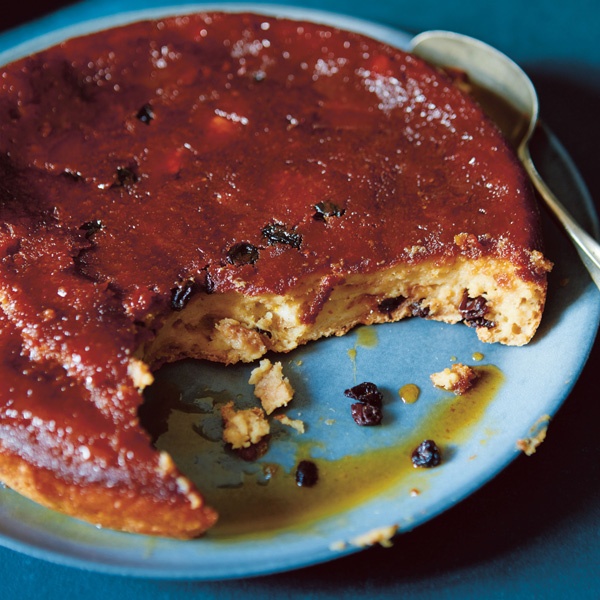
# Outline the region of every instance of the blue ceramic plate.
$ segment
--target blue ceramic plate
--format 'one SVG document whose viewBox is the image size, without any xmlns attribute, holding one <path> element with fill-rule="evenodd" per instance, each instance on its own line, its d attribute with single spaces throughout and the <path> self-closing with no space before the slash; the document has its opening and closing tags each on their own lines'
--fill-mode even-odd
<svg viewBox="0 0 600 600">
<path fill-rule="evenodd" d="M 232 499 L 253 509 L 234 512 L 203 539 L 184 542 L 105 531 L 42 508 L 7 489 L 0 489 L 0 544 L 40 558 L 104 572 L 167 578 L 222 579 L 278 572 L 330 560 L 363 547 L 365 534 L 384 532 L 384 543 L 391 531 L 405 532 L 434 517 L 483 485 L 518 455 L 517 441 L 534 437 L 567 397 L 585 363 L 594 340 L 600 316 L 600 296 L 566 239 L 549 219 L 544 223 L 548 257 L 555 262 L 543 323 L 534 341 L 523 349 L 481 344 L 472 329 L 416 319 L 357 330 L 344 337 L 320 341 L 279 358 L 297 393 L 286 414 L 306 423 L 305 434 L 275 422 L 269 452 L 256 463 L 245 463 L 224 452 L 220 441 L 218 405 L 231 398 L 240 404 L 253 405 L 252 388 L 247 382 L 252 366 L 225 367 L 189 361 L 167 367 L 159 376 L 160 384 L 187 404 L 187 409 L 172 411 L 169 432 L 159 440 L 211 498 Z M 573 165 L 551 133 L 539 131 L 536 155 L 538 166 L 560 198 L 565 198 L 576 217 L 591 229 L 597 228 L 593 206 Z M 142 18 L 189 12 L 199 5 L 118 15 L 54 31 L 0 54 L 0 65 L 71 36 Z M 400 31 L 346 17 L 298 9 L 254 6 L 254 11 L 322 22 L 358 31 L 404 48 L 410 36 Z M 354 424 L 343 390 L 364 381 L 374 381 L 383 392 L 385 417 L 382 426 L 361 428 Z M 456 362 L 470 363 L 485 374 L 477 393 L 458 400 L 431 386 L 429 375 Z M 424 438 L 434 438 L 442 450 L 442 463 L 434 469 L 412 469 L 409 453 Z M 321 481 L 312 489 L 296 487 L 293 478 L 294 465 L 302 458 L 315 459 L 321 470 Z M 419 399 L 412 404 L 401 401 L 398 390 L 411 383 L 420 389 Z"/>
</svg>

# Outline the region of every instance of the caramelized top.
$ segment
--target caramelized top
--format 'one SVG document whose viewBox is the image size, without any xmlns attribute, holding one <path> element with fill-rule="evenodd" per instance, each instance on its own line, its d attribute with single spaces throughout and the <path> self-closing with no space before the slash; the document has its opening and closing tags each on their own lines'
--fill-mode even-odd
<svg viewBox="0 0 600 600">
<path fill-rule="evenodd" d="M 95 408 L 76 411 L 80 436 L 63 476 L 76 482 L 102 461 L 116 466 L 127 461 L 110 447 L 146 458 L 145 438 L 126 435 L 134 424 L 139 395 L 124 388 L 130 356 L 141 340 L 138 322 L 153 313 L 180 307 L 190 294 L 241 288 L 245 293 L 286 292 L 305 274 L 367 272 L 400 262 L 453 259 L 457 254 L 506 256 L 520 267 L 523 278 L 539 276 L 530 266 L 528 251 L 538 247 L 537 213 L 520 167 L 500 134 L 475 104 L 442 75 L 415 57 L 362 36 L 318 25 L 250 15 L 203 14 L 138 23 L 74 39 L 4 67 L 0 80 L 0 218 L 1 295 L 7 322 L 2 327 L 2 379 L 0 423 L 43 446 L 56 414 L 71 414 L 80 396 Z M 30 458 L 49 468 L 65 443 L 54 442 L 54 450 Z M 18 439 L 12 446 L 2 433 L 3 444 L 23 453 Z M 47 380 L 58 381 L 51 392 L 44 392 Z M 97 445 L 98 454 L 76 449 Z M 35 427 L 27 415 L 41 415 Z"/>
</svg>

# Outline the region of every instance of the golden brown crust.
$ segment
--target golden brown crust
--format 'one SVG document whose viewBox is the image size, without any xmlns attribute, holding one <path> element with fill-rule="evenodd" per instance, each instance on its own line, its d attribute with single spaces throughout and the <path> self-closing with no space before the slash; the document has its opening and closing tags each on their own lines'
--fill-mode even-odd
<svg viewBox="0 0 600 600">
<path fill-rule="evenodd" d="M 12 454 L 0 452 L 0 479 L 9 487 L 41 505 L 102 527 L 136 533 L 185 539 L 197 537 L 214 525 L 217 519 L 217 513 L 205 505 L 199 493 L 191 491 L 191 484 L 180 475 L 181 479 L 165 485 L 165 490 L 176 485 L 181 493 L 169 495 L 167 502 L 161 501 L 151 495 L 144 495 L 134 488 L 108 488 L 104 485 L 91 482 L 83 486 L 66 482 L 56 477 L 56 473 L 36 467 Z"/>
</svg>

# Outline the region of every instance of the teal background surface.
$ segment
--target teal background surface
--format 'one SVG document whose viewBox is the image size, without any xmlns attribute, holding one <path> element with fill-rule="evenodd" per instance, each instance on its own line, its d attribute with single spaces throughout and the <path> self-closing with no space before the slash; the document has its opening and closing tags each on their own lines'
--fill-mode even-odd
<svg viewBox="0 0 600 600">
<path fill-rule="evenodd" d="M 597 372 L 600 365 L 600 345 L 598 341 L 577 384 L 551 426 L 548 438 L 534 457 L 521 457 L 486 486 L 436 519 L 399 538 L 390 550 L 377 547 L 336 561 L 283 574 L 223 582 L 163 581 L 101 574 L 57 565 L 0 547 L 0 599 L 65 599 L 144 598 L 148 600 L 180 598 L 433 598 L 437 600 L 467 598 L 600 598 L 600 449 L 597 441 L 600 412 Z M 595 0 L 573 0 L 569 2 L 534 0 L 524 2 L 516 0 L 467 2 L 432 0 L 418 2 L 386 1 L 328 0 L 280 3 L 348 14 L 412 32 L 437 28 L 449 29 L 478 37 L 507 53 L 526 70 L 539 90 L 542 118 L 563 143 L 579 169 L 598 208 L 600 201 L 600 116 L 600 45 L 597 40 L 600 27 L 600 3 Z M 0 51 L 52 28 L 123 10 L 167 5 L 167 1 L 91 0 L 78 3 L 48 2 L 26 7 L 6 6 L 0 13 Z"/>
</svg>

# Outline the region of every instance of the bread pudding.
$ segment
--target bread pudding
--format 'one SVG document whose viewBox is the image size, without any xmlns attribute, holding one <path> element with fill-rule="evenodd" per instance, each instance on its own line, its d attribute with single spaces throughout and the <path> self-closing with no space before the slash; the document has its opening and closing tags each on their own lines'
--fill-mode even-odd
<svg viewBox="0 0 600 600">
<path fill-rule="evenodd" d="M 184 538 L 199 536 L 215 523 L 217 510 L 206 506 L 201 493 L 177 468 L 168 454 L 155 450 L 137 418 L 143 389 L 153 382 L 152 371 L 166 362 L 188 357 L 228 363 L 256 361 L 268 352 L 284 352 L 326 336 L 343 335 L 355 326 L 417 317 L 469 325 L 480 340 L 518 346 L 529 342 L 542 319 L 549 262 L 543 257 L 537 208 L 529 183 L 507 142 L 478 106 L 445 75 L 414 56 L 364 36 L 321 25 L 258 15 L 214 12 L 137 22 L 75 38 L 4 66 L 0 83 L 0 340 L 2 356 L 0 399 L 0 480 L 32 500 L 100 526 L 141 533 Z"/>
</svg>

